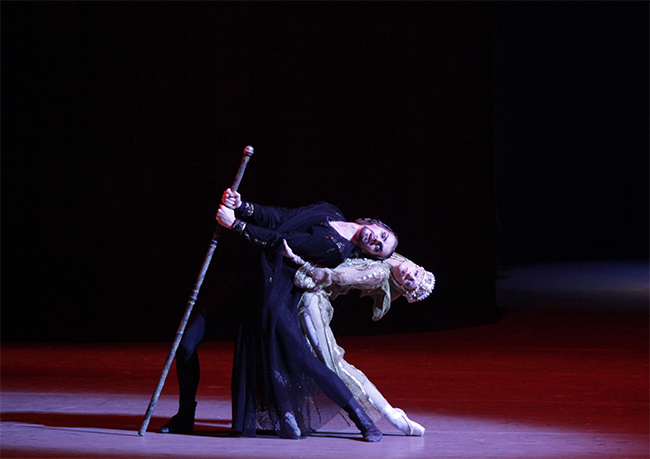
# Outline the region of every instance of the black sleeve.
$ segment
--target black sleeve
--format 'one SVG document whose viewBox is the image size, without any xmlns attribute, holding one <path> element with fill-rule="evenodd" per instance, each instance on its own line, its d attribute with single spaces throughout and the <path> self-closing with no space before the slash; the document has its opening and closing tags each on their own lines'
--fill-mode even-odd
<svg viewBox="0 0 650 459">
<path fill-rule="evenodd" d="M 258 226 L 270 229 L 274 229 L 303 210 L 305 208 L 295 208 L 291 209 L 282 207 L 266 206 L 258 204 L 246 202 L 242 202 L 239 208 L 235 210 L 235 216 L 239 219 L 245 222 L 254 224 Z"/>
<path fill-rule="evenodd" d="M 235 210 L 235 215 L 237 219 L 233 225 L 232 230 L 254 246 L 263 249 L 273 247 L 282 242 L 283 234 L 275 230 L 284 222 L 301 212 L 304 208 L 296 208 L 292 209 L 280 207 L 268 206 L 243 201 L 239 208 Z"/>
<path fill-rule="evenodd" d="M 262 249 L 264 249 L 275 246 L 283 240 L 283 234 L 277 231 L 260 226 L 237 219 L 231 230 L 240 236 L 249 243 L 255 247 Z"/>
</svg>

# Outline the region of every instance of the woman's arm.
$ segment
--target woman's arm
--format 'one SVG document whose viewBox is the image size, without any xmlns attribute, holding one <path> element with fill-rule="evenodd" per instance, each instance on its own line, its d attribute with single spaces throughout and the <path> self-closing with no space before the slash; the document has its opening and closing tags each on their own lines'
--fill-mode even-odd
<svg viewBox="0 0 650 459">
<path fill-rule="evenodd" d="M 309 289 L 318 288 L 325 288 L 331 285 L 334 285 L 345 288 L 353 288 L 367 292 L 374 289 L 379 286 L 382 282 L 388 278 L 389 270 L 378 261 L 362 259 L 349 260 L 335 268 L 328 268 L 315 266 L 303 260 L 298 256 L 294 254 L 288 244 L 284 240 L 285 250 L 285 256 L 292 258 L 295 263 L 300 266 L 296 279 L 298 287 Z"/>
</svg>

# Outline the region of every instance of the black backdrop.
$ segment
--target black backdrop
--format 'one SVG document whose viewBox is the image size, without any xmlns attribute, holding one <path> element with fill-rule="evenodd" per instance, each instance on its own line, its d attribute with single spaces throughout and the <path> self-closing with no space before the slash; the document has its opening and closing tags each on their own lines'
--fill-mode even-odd
<svg viewBox="0 0 650 459">
<path fill-rule="evenodd" d="M 498 4 L 495 22 L 495 176 L 500 236 L 500 256 L 505 264 L 548 261 L 648 258 L 648 157 L 649 19 L 648 2 L 528 2 Z"/>
<path fill-rule="evenodd" d="M 346 3 L 268 2 L 48 2 L 40 3 L 2 2 L 2 143 L 3 265 L 2 340 L 38 341 L 170 340 L 177 327 L 215 228 L 214 217 L 222 190 L 231 183 L 246 144 L 256 147 L 240 189 L 245 199 L 266 204 L 296 207 L 324 199 L 337 205 L 349 219 L 377 215 L 391 225 L 400 237 L 399 251 L 432 270 L 439 279 L 433 295 L 415 306 L 401 300 L 380 323 L 369 323 L 370 305 L 354 297 L 342 299 L 333 327 L 340 333 L 377 333 L 436 329 L 498 320 L 494 283 L 498 262 L 529 261 L 555 247 L 555 256 L 647 256 L 647 7 L 646 3 L 558 6 L 542 15 L 519 4 L 459 2 Z M 196 308 L 215 300 L 217 285 L 238 269 L 238 260 L 249 251 L 226 233 L 218 246 Z M 581 97 L 573 92 L 594 80 L 593 70 L 607 78 L 596 88 L 605 100 L 557 121 L 551 101 L 562 86 L 562 100 L 575 108 L 595 98 Z M 589 163 L 595 171 L 611 171 L 610 154 L 623 159 L 605 183 L 584 172 L 578 188 L 591 190 L 575 196 L 575 174 L 553 175 L 559 165 Z M 601 215 L 586 204 L 606 185 L 608 209 L 617 209 L 616 224 L 595 228 Z M 554 189 L 555 206 L 565 228 L 549 239 L 548 214 L 538 198 Z M 595 139 L 587 150 L 577 143 L 608 126 L 620 134 L 607 136 L 613 146 L 626 137 L 626 145 L 615 151 Z M 585 211 L 596 242 L 572 254 L 575 239 L 584 241 Z M 562 40 L 579 43 L 591 53 L 577 65 Z M 601 244 L 617 224 L 632 231 L 613 245 Z M 615 199 L 627 196 L 628 209 L 622 213 Z M 535 84 L 551 72 L 556 83 Z M 616 56 L 616 66 L 601 65 Z M 588 113 L 589 123 L 575 122 Z"/>
</svg>

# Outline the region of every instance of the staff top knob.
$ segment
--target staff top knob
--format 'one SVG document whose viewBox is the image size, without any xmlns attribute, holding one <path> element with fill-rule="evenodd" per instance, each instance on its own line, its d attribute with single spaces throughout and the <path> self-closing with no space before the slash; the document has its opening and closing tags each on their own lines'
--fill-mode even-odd
<svg viewBox="0 0 650 459">
<path fill-rule="evenodd" d="M 244 155 L 249 156 L 249 157 L 253 155 L 254 151 L 254 149 L 253 147 L 249 145 L 250 146 L 246 146 L 244 150 Z"/>
</svg>

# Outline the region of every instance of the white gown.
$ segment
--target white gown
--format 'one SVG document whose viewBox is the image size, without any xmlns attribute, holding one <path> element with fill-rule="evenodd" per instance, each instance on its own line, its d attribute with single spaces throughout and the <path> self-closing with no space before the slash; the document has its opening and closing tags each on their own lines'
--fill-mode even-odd
<svg viewBox="0 0 650 459">
<path fill-rule="evenodd" d="M 306 338 L 315 354 L 342 379 L 360 405 L 375 422 L 384 415 L 389 422 L 407 435 L 421 435 L 425 432 L 422 426 L 408 419 L 402 410 L 392 407 L 375 386 L 363 373 L 344 359 L 344 349 L 338 346 L 330 326 L 333 315 L 332 301 L 339 295 L 345 294 L 354 289 L 361 290 L 361 296 L 370 296 L 374 299 L 373 320 L 380 320 L 389 309 L 391 304 L 390 271 L 387 265 L 380 261 L 365 259 L 349 259 L 334 269 L 312 267 L 307 265 L 299 269 L 294 280 L 295 285 L 305 290 L 299 304 L 300 321 Z"/>
</svg>

